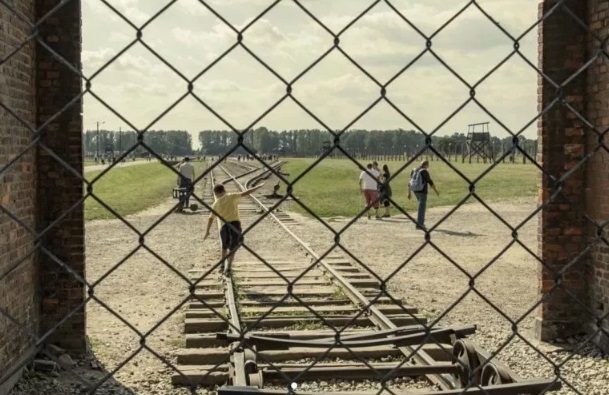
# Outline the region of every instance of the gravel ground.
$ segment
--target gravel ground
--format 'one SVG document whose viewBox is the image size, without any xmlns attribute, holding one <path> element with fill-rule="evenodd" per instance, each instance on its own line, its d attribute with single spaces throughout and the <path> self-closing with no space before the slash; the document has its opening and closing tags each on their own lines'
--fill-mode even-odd
<svg viewBox="0 0 609 395">
<path fill-rule="evenodd" d="M 149 251 L 141 248 L 116 270 L 110 272 L 119 261 L 138 247 L 138 236 L 119 220 L 89 221 L 86 227 L 87 257 L 87 276 L 91 283 L 104 277 L 95 290 L 95 296 L 133 326 L 128 326 L 99 303 L 91 302 L 88 307 L 88 331 L 94 355 L 78 362 L 74 373 L 96 382 L 107 373 L 119 369 L 98 394 L 187 394 L 191 391 L 170 385 L 171 369 L 150 351 L 140 347 L 140 334 L 146 334 L 146 345 L 171 363 L 175 363 L 175 353 L 182 345 L 183 319 L 179 311 L 171 315 L 189 293 L 186 283 Z M 438 317 L 468 290 L 468 280 L 454 264 L 471 273 L 478 271 L 512 241 L 511 231 L 477 203 L 461 207 L 431 235 L 431 241 L 437 249 L 428 244 L 389 281 L 390 292 L 409 304 L 417 306 L 431 319 Z M 340 243 L 380 276 L 387 276 L 408 259 L 424 243 L 424 234 L 418 231 L 402 217 L 397 216 L 380 221 L 362 219 L 341 234 Z M 208 267 L 218 261 L 219 245 L 215 233 L 207 242 L 202 242 L 205 215 L 201 213 L 171 214 L 145 236 L 145 245 L 184 274 L 190 269 Z M 511 318 L 522 316 L 536 301 L 536 260 L 520 246 L 513 245 L 475 282 L 475 288 Z M 441 318 L 441 326 L 475 324 L 479 327 L 473 341 L 492 352 L 511 335 L 510 323 L 472 291 L 460 303 Z M 582 394 L 599 395 L 609 393 L 609 358 L 588 345 L 561 368 L 561 375 Z M 522 340 L 512 340 L 498 356 L 524 378 L 554 378 L 554 367 Z M 46 374 L 30 371 L 13 392 L 12 395 L 80 393 L 82 387 L 74 377 L 65 371 Z M 294 243 L 282 241 L 279 227 L 264 221 L 246 236 L 248 245 L 258 251 L 267 251 L 269 259 L 294 255 Z M 534 313 L 530 313 L 518 325 L 518 332 L 554 362 L 564 361 L 581 339 L 566 339 L 563 345 L 540 344 L 534 340 Z M 317 221 L 295 214 L 294 232 L 320 252 L 331 246 L 334 235 Z M 510 224 L 518 224 L 534 207 L 533 200 L 508 203 L 497 203 L 492 205 Z M 128 218 L 137 229 L 144 230 L 154 224 L 176 201 L 168 200 L 165 204 Z M 375 383 L 327 382 L 305 382 L 308 392 L 370 388 Z M 535 252 L 537 223 L 533 220 L 519 230 L 519 240 Z M 428 226 L 446 213 L 447 207 L 429 210 Z M 333 218 L 329 224 L 336 229 L 344 227 L 349 219 Z M 556 394 L 573 394 L 578 393 L 566 387 Z M 420 384 L 414 383 L 396 383 L 411 388 Z M 438 250 L 452 258 L 451 264 Z M 201 389 L 196 393 L 205 394 L 207 390 Z"/>
<path fill-rule="evenodd" d="M 340 243 L 365 265 L 385 279 L 393 274 L 387 285 L 391 295 L 421 309 L 432 321 L 439 318 L 438 326 L 478 325 L 478 332 L 470 338 L 491 353 L 507 343 L 498 356 L 523 378 L 555 378 L 554 367 L 542 354 L 555 364 L 566 361 L 559 374 L 574 388 L 565 383 L 562 390 L 554 392 L 561 395 L 579 393 L 593 395 L 609 394 L 609 357 L 582 339 L 564 339 L 564 344 L 549 344 L 536 341 L 534 336 L 535 312 L 527 313 L 537 301 L 537 260 L 520 245 L 515 244 L 507 248 L 513 240 L 512 231 L 481 205 L 476 203 L 463 206 L 456 211 L 431 234 L 430 243 L 419 250 L 425 243 L 425 234 L 414 229 L 414 225 L 401 215 L 381 220 L 360 219 L 341 233 Z M 299 224 L 296 233 L 318 251 L 325 251 L 333 247 L 334 235 L 323 224 L 293 213 Z M 520 224 L 535 208 L 535 201 L 531 199 L 504 203 L 492 203 L 491 207 L 513 226 Z M 533 218 L 518 230 L 518 240 L 533 252 L 537 251 L 537 219 Z M 450 208 L 442 207 L 428 210 L 427 226 L 431 226 L 445 216 Z M 469 279 L 462 271 L 475 275 L 497 256 L 500 257 L 475 280 L 474 287 L 483 297 L 469 289 Z M 518 332 L 530 345 L 518 337 L 512 338 L 511 324 L 497 309 L 513 320 L 523 319 L 518 325 Z M 351 218 L 333 218 L 327 224 L 338 232 L 349 222 Z M 571 350 L 578 347 L 580 351 L 574 354 Z M 453 307 L 454 303 L 462 297 L 461 301 Z"/>
</svg>

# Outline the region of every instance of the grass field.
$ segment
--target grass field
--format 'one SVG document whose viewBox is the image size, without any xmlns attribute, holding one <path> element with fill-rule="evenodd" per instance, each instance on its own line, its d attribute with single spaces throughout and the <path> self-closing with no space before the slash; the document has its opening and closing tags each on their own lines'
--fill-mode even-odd
<svg viewBox="0 0 609 395">
<path fill-rule="evenodd" d="M 166 199 L 171 196 L 172 188 L 176 186 L 176 174 L 160 163 L 152 163 L 135 166 L 115 168 L 94 183 L 93 192 L 97 197 L 122 215 L 133 214 L 161 203 Z M 85 220 L 106 219 L 115 219 L 114 215 L 90 196 L 85 202 Z M 202 162 L 193 162 L 198 177 L 207 165 Z M 90 181 L 99 175 L 101 171 L 86 172 L 85 178 Z"/>
<path fill-rule="evenodd" d="M 363 209 L 363 198 L 359 191 L 358 180 L 360 170 L 351 160 L 335 159 L 325 159 L 294 185 L 294 194 L 311 209 L 319 215 L 324 217 L 341 216 L 354 216 Z M 535 196 L 537 192 L 537 182 L 538 170 L 531 164 L 500 164 L 475 184 L 475 193 L 487 202 Z M 469 194 L 469 183 L 462 178 L 443 162 L 430 162 L 430 174 L 440 193 L 440 197 L 436 197 L 432 190 L 428 202 L 428 207 L 455 205 Z M 391 181 L 393 195 L 392 199 L 406 209 L 411 210 L 416 207 L 416 199 L 407 200 L 407 188 L 410 171 L 417 164 L 412 164 Z M 283 166 L 283 171 L 290 174 L 289 179 L 294 180 L 309 166 L 313 163 L 315 159 L 287 159 L 287 164 Z M 491 164 L 464 164 L 451 163 L 472 181 L 488 168 Z M 391 172 L 395 173 L 406 162 L 386 162 Z M 305 212 L 300 206 L 293 205 L 298 212 Z M 476 201 L 472 196 L 468 202 Z M 379 166 L 385 164 L 379 160 Z M 368 162 L 362 161 L 363 166 Z"/>
</svg>

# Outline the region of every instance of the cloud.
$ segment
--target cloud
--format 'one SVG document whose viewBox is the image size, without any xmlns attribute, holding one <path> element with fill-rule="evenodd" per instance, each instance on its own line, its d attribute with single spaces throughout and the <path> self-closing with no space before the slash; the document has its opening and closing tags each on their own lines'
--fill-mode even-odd
<svg viewBox="0 0 609 395">
<path fill-rule="evenodd" d="M 81 58 L 85 75 L 91 74 L 95 72 L 110 60 L 118 52 L 116 49 L 107 47 L 94 50 L 83 50 L 82 53 Z"/>
<path fill-rule="evenodd" d="M 205 0 L 205 4 L 220 13 L 227 10 L 234 10 L 234 6 L 243 6 L 249 4 L 253 5 L 254 4 L 267 6 L 271 3 L 268 1 L 264 2 L 263 0 Z M 200 0 L 178 0 L 176 6 L 184 13 L 197 16 L 208 15 L 211 13 L 207 7 Z"/>
<path fill-rule="evenodd" d="M 122 32 L 118 32 L 112 31 L 114 32 L 111 32 L 108 38 L 109 43 L 110 42 L 123 42 L 125 43 L 130 42 L 136 38 L 136 34 L 130 35 L 127 34 Z"/>
<path fill-rule="evenodd" d="M 266 19 L 263 18 L 259 20 L 246 31 L 244 35 L 244 40 L 246 44 L 251 42 L 260 45 L 277 45 L 287 40 L 285 34 L 281 32 L 279 28 Z"/>
<path fill-rule="evenodd" d="M 85 0 L 85 4 L 89 6 L 96 14 L 100 14 L 114 22 L 116 22 L 122 19 L 117 13 L 122 14 L 127 19 L 136 25 L 141 24 L 149 19 L 151 15 L 148 13 L 143 11 L 138 0 L 107 0 L 108 4 L 112 6 L 116 11 L 116 12 L 109 6 L 98 0 Z"/>
<path fill-rule="evenodd" d="M 230 80 L 215 80 L 205 84 L 204 83 L 200 90 L 208 94 L 211 93 L 237 93 L 242 91 L 242 87 L 234 82 Z"/>
<path fill-rule="evenodd" d="M 174 27 L 171 31 L 171 35 L 175 41 L 190 47 L 197 46 L 201 47 L 203 49 L 211 49 L 226 45 L 231 41 L 236 42 L 237 36 L 230 28 L 222 24 L 215 24 L 210 31 L 197 31 L 190 29 L 179 27 Z"/>
<path fill-rule="evenodd" d="M 168 11 L 144 31 L 144 38 L 160 55 L 188 77 L 193 77 L 237 41 L 236 32 L 208 11 L 198 0 L 178 0 Z M 283 2 L 254 23 L 244 34 L 243 43 L 265 63 L 289 81 L 297 76 L 332 46 L 334 38 L 291 2 Z M 212 107 L 236 122 L 248 123 L 285 94 L 285 85 L 242 48 L 237 48 L 196 81 L 196 90 Z M 340 36 L 340 48 L 383 84 L 426 49 L 426 40 L 383 2 L 381 2 Z M 340 53 L 335 51 L 305 74 L 293 87 L 294 95 L 317 114 L 341 127 L 380 95 L 380 88 Z M 476 7 L 472 6 L 432 38 L 431 49 L 469 82 L 474 83 L 513 50 L 513 42 Z M 426 128 L 434 128 L 469 96 L 469 89 L 428 52 L 388 87 L 388 94 L 392 100 Z M 115 84 L 128 104 L 128 97 L 137 97 L 141 106 L 146 106 L 146 96 L 157 97 L 163 92 L 176 92 L 187 86 L 174 73 L 140 45 L 124 54 L 95 81 L 95 86 Z M 534 114 L 536 106 L 536 72 L 520 60 L 512 59 L 479 87 L 479 97 L 500 119 L 507 118 L 513 125 L 523 124 Z M 90 7 L 85 9 L 84 24 L 96 27 L 85 35 L 83 62 L 86 71 L 95 71 L 134 38 L 133 28 L 115 20 L 105 22 L 103 27 L 112 33 L 102 35 L 100 1 L 85 0 Z M 402 14 L 426 35 L 431 35 L 468 2 L 439 0 L 391 0 Z M 478 4 L 515 37 L 535 23 L 536 7 L 527 0 L 478 0 Z M 300 1 L 335 32 L 350 23 L 371 2 L 362 0 Z M 224 16 L 240 30 L 272 2 L 257 0 L 207 0 L 208 4 Z M 113 0 L 112 5 L 141 21 L 166 4 L 160 0 Z M 289 116 L 274 116 L 275 121 L 282 129 L 297 128 L 302 124 L 310 125 L 310 116 L 297 112 Z M 485 117 L 481 111 L 468 107 L 445 129 L 449 134 L 457 123 Z M 522 51 L 536 64 L 536 30 L 522 40 Z M 394 124 L 380 111 L 370 115 L 369 124 L 379 128 Z M 186 113 L 180 122 L 198 130 L 203 115 Z"/>
</svg>

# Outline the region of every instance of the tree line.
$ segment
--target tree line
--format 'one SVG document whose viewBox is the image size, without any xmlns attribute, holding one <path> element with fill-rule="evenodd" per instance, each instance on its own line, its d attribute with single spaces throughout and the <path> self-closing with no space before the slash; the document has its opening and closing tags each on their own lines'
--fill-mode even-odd
<svg viewBox="0 0 609 395">
<path fill-rule="evenodd" d="M 264 127 L 260 127 L 249 131 L 243 135 L 243 144 L 255 153 L 297 157 L 318 156 L 334 144 L 335 137 L 327 131 L 308 129 L 273 131 Z M 248 152 L 238 144 L 239 137 L 235 132 L 223 130 L 203 130 L 198 133 L 198 139 L 201 149 L 193 150 L 193 139 L 189 132 L 182 130 L 152 130 L 144 133 L 143 142 L 157 154 L 165 156 L 204 155 L 222 155 L 231 150 L 237 155 L 244 155 Z M 397 129 L 387 130 L 348 130 L 339 137 L 340 146 L 351 155 L 357 156 L 380 155 L 403 155 L 412 156 L 426 147 L 426 138 L 422 133 L 412 130 Z M 88 156 L 110 157 L 117 156 L 130 149 L 138 142 L 137 134 L 132 131 L 89 130 L 84 133 L 83 144 L 84 153 Z M 431 136 L 431 146 L 442 154 L 458 156 L 463 155 L 466 149 L 467 133 L 455 133 L 451 135 Z M 512 137 L 501 138 L 491 136 L 490 144 L 496 157 L 513 148 Z M 519 146 L 532 156 L 535 155 L 537 141 L 519 137 Z M 139 145 L 134 151 L 134 156 L 148 156 L 148 151 Z M 333 154 L 341 154 L 336 149 Z"/>
<path fill-rule="evenodd" d="M 83 147 L 84 151 L 87 156 L 107 157 L 118 156 L 130 149 L 138 143 L 137 133 L 132 131 L 111 131 L 107 130 L 93 131 L 89 130 L 85 132 L 83 140 Z M 159 155 L 168 156 L 181 156 L 193 154 L 192 137 L 189 132 L 180 130 L 170 130 L 166 131 L 162 130 L 154 131 L 146 131 L 143 136 L 143 143 Z M 147 156 L 149 151 L 139 145 L 134 151 L 134 156 Z"/>
<path fill-rule="evenodd" d="M 273 131 L 263 127 L 259 127 L 244 134 L 242 143 L 255 153 L 278 154 L 284 156 L 316 156 L 333 145 L 335 137 L 327 131 L 306 129 L 294 130 Z M 359 156 L 374 155 L 414 155 L 426 146 L 426 137 L 422 133 L 412 130 L 396 129 L 394 130 L 349 130 L 341 135 L 339 141 L 341 147 L 351 155 Z M 198 136 L 202 154 L 211 155 L 222 155 L 237 146 L 239 137 L 235 132 L 219 130 L 205 130 L 200 132 Z M 462 155 L 466 149 L 467 133 L 455 133 L 447 136 L 431 136 L 431 145 L 439 152 L 450 155 Z M 513 148 L 512 137 L 503 138 L 491 137 L 490 144 L 496 157 Z M 538 141 L 519 137 L 518 145 L 532 155 Z M 235 154 L 246 154 L 245 148 L 240 147 L 235 150 Z"/>
</svg>

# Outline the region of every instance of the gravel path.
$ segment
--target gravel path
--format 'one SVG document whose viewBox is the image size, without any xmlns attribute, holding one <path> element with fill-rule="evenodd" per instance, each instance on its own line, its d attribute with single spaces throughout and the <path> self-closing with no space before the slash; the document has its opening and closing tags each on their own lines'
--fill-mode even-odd
<svg viewBox="0 0 609 395">
<path fill-rule="evenodd" d="M 609 394 L 609 357 L 591 345 L 582 343 L 582 339 L 566 339 L 564 344 L 553 345 L 536 341 L 534 335 L 535 311 L 526 314 L 537 301 L 537 260 L 520 245 L 512 244 L 512 231 L 478 203 L 463 206 L 456 211 L 431 234 L 430 243 L 425 246 L 425 234 L 414 229 L 414 225 L 401 215 L 381 220 L 361 219 L 340 234 L 340 244 L 381 277 L 386 278 L 396 271 L 387 284 L 390 294 L 424 310 L 431 322 L 439 317 L 438 325 L 451 326 L 475 324 L 479 331 L 472 339 L 489 352 L 497 350 L 503 343 L 507 343 L 498 356 L 523 378 L 555 378 L 554 366 L 532 347 L 536 348 L 555 364 L 567 361 L 560 370 L 560 375 L 578 391 L 565 384 L 556 394 L 577 394 L 596 395 Z M 326 227 L 317 221 L 294 214 L 299 223 L 297 234 L 309 242 L 315 250 L 324 251 L 334 247 L 334 234 Z M 517 227 L 535 208 L 535 201 L 531 199 L 490 205 L 510 224 Z M 537 219 L 533 218 L 519 229 L 518 238 L 532 253 L 537 251 Z M 462 270 L 474 275 L 500 254 L 498 259 L 475 280 L 474 288 L 496 307 L 494 307 L 469 288 L 469 279 Z M 428 211 L 427 225 L 430 226 L 447 214 L 450 207 L 440 207 Z M 352 218 L 333 218 L 327 225 L 339 232 Z M 533 346 L 518 337 L 512 338 L 511 324 L 497 309 L 513 320 L 523 319 L 518 325 L 518 334 Z M 582 349 L 571 358 L 572 350 L 580 345 Z M 464 297 L 456 306 L 451 307 L 460 297 Z M 454 262 L 449 261 L 442 252 Z"/>
<path fill-rule="evenodd" d="M 209 267 L 217 262 L 220 247 L 216 235 L 202 243 L 205 214 L 198 212 L 169 216 L 145 236 L 145 243 L 154 253 L 138 247 L 138 236 L 118 220 L 91 221 L 86 224 L 87 260 L 87 279 L 92 282 L 104 278 L 95 288 L 95 296 L 133 326 L 129 327 L 99 303 L 91 302 L 88 307 L 88 333 L 96 359 L 80 360 L 75 373 L 94 381 L 119 368 L 99 394 L 187 394 L 191 391 L 170 385 L 171 369 L 149 350 L 140 348 L 141 334 L 146 334 L 146 347 L 175 364 L 175 354 L 183 342 L 183 320 L 180 309 L 172 315 L 188 294 L 188 286 L 181 278 L 161 262 L 155 254 L 165 259 L 178 271 L 185 274 L 189 269 Z M 432 234 L 431 242 L 470 274 L 478 271 L 512 241 L 511 231 L 479 205 L 473 204 L 460 208 Z M 433 320 L 468 290 L 468 277 L 428 244 L 389 281 L 390 292 L 408 303 L 419 307 Z M 396 216 L 380 221 L 363 219 L 358 221 L 340 235 L 341 244 L 379 275 L 388 276 L 424 243 L 424 234 L 418 231 L 402 217 Z M 475 282 L 475 288 L 510 317 L 517 318 L 526 312 L 536 300 L 536 260 L 520 246 L 513 245 Z M 475 293 L 469 292 L 459 304 L 442 317 L 440 325 L 477 324 L 479 329 L 473 340 L 491 352 L 511 335 L 511 324 Z M 609 358 L 589 345 L 561 368 L 561 374 L 583 394 L 600 395 L 609 393 Z M 498 356 L 525 378 L 554 378 L 553 366 L 521 340 L 512 340 Z M 65 371 L 50 375 L 30 373 L 11 394 L 15 395 L 80 393 L 78 382 Z M 273 252 L 262 256 L 268 259 L 293 255 L 295 244 L 283 241 L 278 227 L 264 220 L 246 236 L 246 243 L 256 250 Z M 317 221 L 294 214 L 297 222 L 293 227 L 294 232 L 319 251 L 332 246 L 335 235 Z M 555 362 L 566 360 L 580 339 L 567 339 L 564 345 L 540 344 L 533 339 L 534 313 L 530 313 L 518 326 L 518 332 Z M 516 225 L 535 207 L 533 200 L 492 205 L 509 222 Z M 155 223 L 176 202 L 171 199 L 162 205 L 129 218 L 130 222 L 142 231 Z M 519 230 L 519 240 L 535 252 L 537 223 L 533 220 Z M 309 391 L 336 390 L 358 387 L 355 383 L 318 382 L 307 384 Z M 447 207 L 429 210 L 429 225 L 446 213 Z M 343 228 L 349 219 L 335 218 L 328 224 L 335 229 Z M 112 273 L 112 267 L 136 249 L 129 259 Z M 556 394 L 573 394 L 578 393 L 566 387 Z M 121 366 L 131 355 L 135 356 Z M 248 254 L 240 251 L 241 258 Z"/>
</svg>

